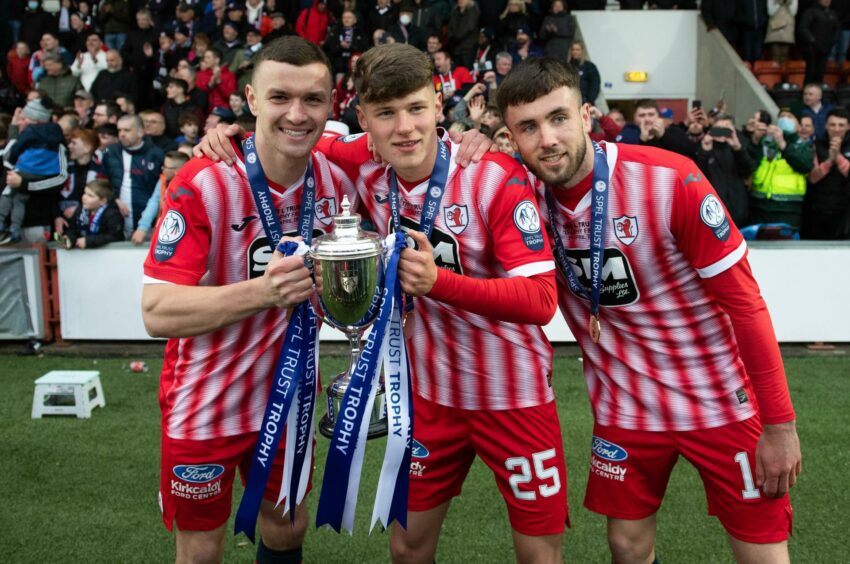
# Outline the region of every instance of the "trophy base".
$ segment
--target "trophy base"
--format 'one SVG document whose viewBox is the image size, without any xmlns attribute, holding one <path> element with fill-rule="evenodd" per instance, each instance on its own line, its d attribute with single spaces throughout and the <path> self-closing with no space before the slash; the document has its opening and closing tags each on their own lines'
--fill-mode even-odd
<svg viewBox="0 0 850 564">
<path fill-rule="evenodd" d="M 367 433 L 367 440 L 369 440 L 386 436 L 388 432 L 388 428 L 386 420 L 381 420 L 370 424 Z M 326 413 L 321 419 L 319 423 L 318 428 L 321 434 L 328 439 L 332 439 L 334 430 L 335 422 L 331 420 Z"/>
</svg>

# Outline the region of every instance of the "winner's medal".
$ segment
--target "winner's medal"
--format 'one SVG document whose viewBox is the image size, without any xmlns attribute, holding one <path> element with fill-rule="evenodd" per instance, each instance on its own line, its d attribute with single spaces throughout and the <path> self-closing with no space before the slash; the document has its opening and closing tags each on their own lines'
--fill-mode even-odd
<svg viewBox="0 0 850 564">
<path fill-rule="evenodd" d="M 598 343 L 601 335 L 601 326 L 600 321 L 598 315 L 591 315 L 589 319 L 589 332 L 590 336 L 594 343 Z"/>
</svg>

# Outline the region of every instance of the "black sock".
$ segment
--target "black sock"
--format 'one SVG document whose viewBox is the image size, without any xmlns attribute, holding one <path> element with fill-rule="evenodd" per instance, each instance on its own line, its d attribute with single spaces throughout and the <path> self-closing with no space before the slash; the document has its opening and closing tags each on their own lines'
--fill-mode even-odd
<svg viewBox="0 0 850 564">
<path fill-rule="evenodd" d="M 257 553 L 256 560 L 257 564 L 301 564 L 302 560 L 302 547 L 288 550 L 283 550 L 279 551 L 268 548 L 261 539 L 257 548 Z"/>
</svg>

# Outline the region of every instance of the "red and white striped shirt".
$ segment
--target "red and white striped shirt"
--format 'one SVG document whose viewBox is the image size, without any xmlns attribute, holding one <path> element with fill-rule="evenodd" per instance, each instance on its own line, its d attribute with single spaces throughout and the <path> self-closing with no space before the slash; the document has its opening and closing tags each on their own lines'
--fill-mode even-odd
<svg viewBox="0 0 850 564">
<path fill-rule="evenodd" d="M 416 299 L 415 332 L 407 338 L 416 393 L 439 404 L 470 410 L 498 410 L 522 408 L 546 403 L 555 399 L 550 383 L 552 349 L 540 326 L 504 322 L 470 312 L 425 296 Z M 452 160 L 431 239 L 436 265 L 469 277 L 486 279 L 536 275 L 554 270 L 550 247 L 545 240 L 538 251 L 527 247 L 514 219 L 514 212 L 529 206 L 538 220 L 535 196 L 523 167 L 506 155 L 491 153 L 478 163 L 462 169 Z M 373 161 L 364 137 L 348 136 L 333 141 L 321 140 L 318 146 L 354 178 L 361 204 L 382 236 L 391 231 L 388 169 Z M 399 179 L 399 196 L 403 229 L 418 229 L 428 183 L 426 179 L 416 186 L 407 186 Z"/>
<path fill-rule="evenodd" d="M 753 395 L 728 316 L 708 294 L 702 279 L 719 275 L 746 257 L 746 244 L 705 177 L 690 159 L 654 148 L 608 143 L 605 147 L 611 176 L 600 311 L 602 330 L 600 342 L 595 344 L 588 334 L 589 301 L 572 293 L 562 272 L 558 273 L 560 307 L 570 328 L 582 347 L 585 377 L 595 417 L 599 424 L 637 430 L 656 431 L 706 429 L 750 418 L 755 412 Z M 589 244 L 591 189 L 571 210 L 563 204 L 564 191 L 556 202 L 556 236 L 561 238 L 580 283 L 589 289 Z"/>
<path fill-rule="evenodd" d="M 259 429 L 270 389 L 274 367 L 287 326 L 286 310 L 273 308 L 211 333 L 193 337 L 169 339 L 161 378 L 160 399 L 165 432 L 172 438 L 200 440 L 253 432 Z M 173 179 L 164 197 L 165 206 L 157 228 L 158 238 L 153 244 L 144 266 L 147 283 L 165 282 L 184 285 L 218 286 L 236 283 L 263 275 L 272 253 L 256 209 L 242 160 L 232 167 L 205 159 L 192 159 Z M 315 236 L 332 230 L 332 218 L 337 212 L 343 194 L 354 195 L 353 186 L 344 173 L 318 153 L 313 154 L 313 166 L 316 182 L 316 203 L 313 223 Z M 272 197 L 285 235 L 296 235 L 304 178 L 286 189 L 270 183 Z"/>
</svg>

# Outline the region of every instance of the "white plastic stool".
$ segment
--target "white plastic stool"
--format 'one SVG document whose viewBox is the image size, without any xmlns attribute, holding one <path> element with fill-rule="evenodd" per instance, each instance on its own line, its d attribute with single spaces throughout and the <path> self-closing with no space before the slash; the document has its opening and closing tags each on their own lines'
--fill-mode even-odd
<svg viewBox="0 0 850 564">
<path fill-rule="evenodd" d="M 105 401 L 98 371 L 51 371 L 36 380 L 33 399 L 32 414 L 33 419 L 40 418 L 44 415 L 75 415 L 79 418 L 90 418 L 92 410 L 96 406 L 105 407 Z M 46 405 L 47 398 L 52 396 L 72 397 L 74 401 L 73 405 Z"/>
</svg>

